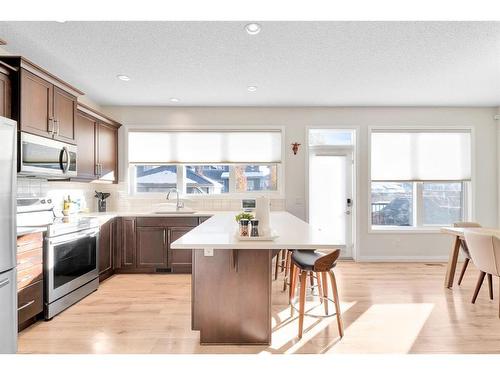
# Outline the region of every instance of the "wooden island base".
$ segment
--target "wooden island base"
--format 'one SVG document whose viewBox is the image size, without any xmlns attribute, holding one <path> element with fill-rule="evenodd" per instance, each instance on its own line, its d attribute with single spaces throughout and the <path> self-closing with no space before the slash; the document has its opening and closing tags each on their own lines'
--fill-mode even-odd
<svg viewBox="0 0 500 375">
<path fill-rule="evenodd" d="M 270 345 L 272 331 L 271 327 L 272 257 L 272 250 L 253 249 L 213 249 L 213 256 L 205 256 L 203 248 L 193 251 L 192 287 L 192 330 L 200 330 L 200 344 L 219 344 Z"/>
</svg>

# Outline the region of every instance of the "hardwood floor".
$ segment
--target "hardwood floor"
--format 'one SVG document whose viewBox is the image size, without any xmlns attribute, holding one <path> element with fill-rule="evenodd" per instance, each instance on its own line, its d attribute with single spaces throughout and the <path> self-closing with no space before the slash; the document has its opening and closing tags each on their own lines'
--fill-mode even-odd
<svg viewBox="0 0 500 375">
<path fill-rule="evenodd" d="M 470 304 L 478 272 L 471 264 L 460 287 L 455 284 L 452 290 L 444 289 L 443 282 L 446 269 L 444 264 L 404 263 L 364 263 L 342 262 L 335 268 L 338 282 L 346 336 L 340 341 L 335 317 L 320 319 L 307 317 L 304 321 L 304 334 L 301 341 L 296 338 L 298 326 L 297 313 L 292 320 L 286 292 L 282 292 L 283 274 L 273 284 L 273 337 L 271 346 L 199 346 L 199 333 L 190 329 L 190 275 L 116 275 L 102 283 L 97 291 L 48 322 L 41 321 L 20 333 L 19 352 L 24 353 L 500 353 L 500 320 L 498 316 L 498 279 L 494 280 L 495 300 L 489 301 L 487 286 L 482 289 L 475 305 Z M 306 309 L 315 307 L 309 302 Z"/>
</svg>

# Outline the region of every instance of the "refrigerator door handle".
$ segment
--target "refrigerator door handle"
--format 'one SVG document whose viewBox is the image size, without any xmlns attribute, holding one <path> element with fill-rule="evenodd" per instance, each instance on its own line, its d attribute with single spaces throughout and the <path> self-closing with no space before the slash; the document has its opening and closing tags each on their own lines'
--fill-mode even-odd
<svg viewBox="0 0 500 375">
<path fill-rule="evenodd" d="M 1 288 L 9 284 L 10 282 L 11 281 L 7 278 L 1 281 L 0 282 L 0 288 Z"/>
</svg>

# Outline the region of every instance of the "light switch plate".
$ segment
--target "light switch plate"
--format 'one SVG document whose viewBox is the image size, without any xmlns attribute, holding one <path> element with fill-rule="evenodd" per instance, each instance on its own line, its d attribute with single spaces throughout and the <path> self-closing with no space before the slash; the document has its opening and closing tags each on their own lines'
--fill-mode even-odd
<svg viewBox="0 0 500 375">
<path fill-rule="evenodd" d="M 204 256 L 213 256 L 214 254 L 213 248 L 205 248 L 204 251 Z"/>
</svg>

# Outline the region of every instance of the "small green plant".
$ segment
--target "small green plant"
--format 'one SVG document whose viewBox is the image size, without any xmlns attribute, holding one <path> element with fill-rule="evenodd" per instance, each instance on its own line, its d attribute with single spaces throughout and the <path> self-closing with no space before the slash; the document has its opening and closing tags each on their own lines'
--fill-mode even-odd
<svg viewBox="0 0 500 375">
<path fill-rule="evenodd" d="M 235 216 L 236 222 L 240 223 L 240 220 L 245 219 L 250 220 L 254 219 L 254 215 L 251 213 L 245 212 L 243 212 Z"/>
</svg>

